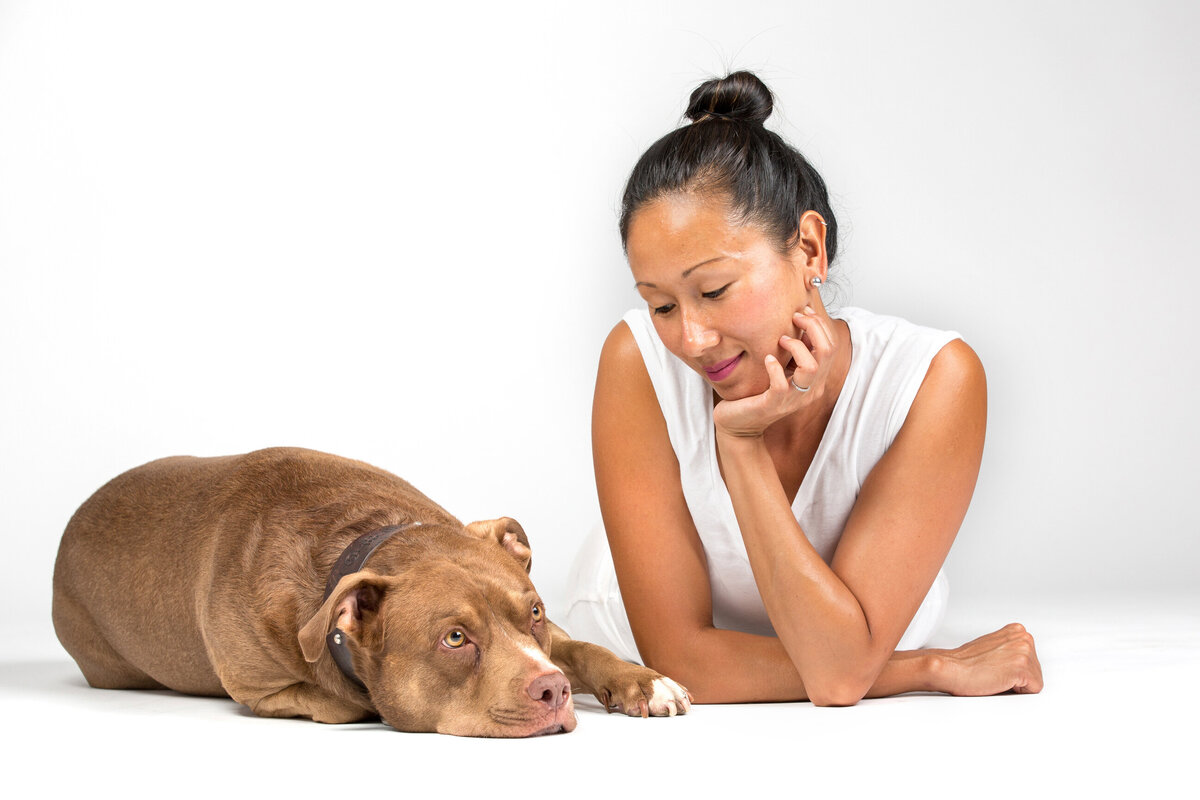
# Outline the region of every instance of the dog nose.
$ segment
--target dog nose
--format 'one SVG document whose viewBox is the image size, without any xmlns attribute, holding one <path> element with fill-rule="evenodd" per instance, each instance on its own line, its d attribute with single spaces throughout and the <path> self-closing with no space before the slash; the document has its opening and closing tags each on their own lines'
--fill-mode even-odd
<svg viewBox="0 0 1200 800">
<path fill-rule="evenodd" d="M 567 702 L 570 695 L 570 685 L 564 674 L 560 672 L 553 672 L 541 675 L 533 679 L 527 689 L 529 696 L 534 700 L 545 704 L 551 710 L 556 710 Z"/>
</svg>

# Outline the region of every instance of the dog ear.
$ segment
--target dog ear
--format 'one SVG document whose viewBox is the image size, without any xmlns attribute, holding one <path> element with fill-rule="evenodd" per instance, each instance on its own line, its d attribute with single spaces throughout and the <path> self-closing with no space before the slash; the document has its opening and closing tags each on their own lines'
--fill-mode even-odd
<svg viewBox="0 0 1200 800">
<path fill-rule="evenodd" d="M 514 519 L 507 517 L 497 519 L 473 522 L 465 526 L 468 533 L 479 539 L 495 541 L 502 546 L 529 572 L 531 567 L 531 550 L 528 539 L 521 525 Z"/>
<path fill-rule="evenodd" d="M 386 590 L 386 585 L 382 577 L 372 571 L 360 571 L 343 577 L 333 591 L 314 615 L 299 631 L 298 638 L 305 660 L 311 663 L 316 661 L 325 650 L 325 638 L 337 626 L 348 635 L 357 639 L 365 621 L 369 621 L 377 613 Z"/>
</svg>

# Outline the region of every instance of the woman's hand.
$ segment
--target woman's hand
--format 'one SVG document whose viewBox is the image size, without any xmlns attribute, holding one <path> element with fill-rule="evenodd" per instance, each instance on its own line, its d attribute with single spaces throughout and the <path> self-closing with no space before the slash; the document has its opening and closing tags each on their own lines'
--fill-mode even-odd
<svg viewBox="0 0 1200 800">
<path fill-rule="evenodd" d="M 935 688 L 953 695 L 964 696 L 988 696 L 1011 691 L 1017 693 L 1038 693 L 1043 687 L 1041 667 L 1036 654 L 1033 638 L 1022 625 L 1013 623 L 952 650 L 940 651 L 941 663 Z"/>
<path fill-rule="evenodd" d="M 768 354 L 764 360 L 769 382 L 767 390 L 761 394 L 731 401 L 722 401 L 714 408 L 714 422 L 718 432 L 737 437 L 759 437 L 770 425 L 802 408 L 816 404 L 824 395 L 835 349 L 835 338 L 831 329 L 831 320 L 808 305 L 801 311 L 795 312 L 792 321 L 800 337 L 781 336 L 779 346 L 790 358 L 791 363 L 786 369 L 774 355 Z"/>
</svg>

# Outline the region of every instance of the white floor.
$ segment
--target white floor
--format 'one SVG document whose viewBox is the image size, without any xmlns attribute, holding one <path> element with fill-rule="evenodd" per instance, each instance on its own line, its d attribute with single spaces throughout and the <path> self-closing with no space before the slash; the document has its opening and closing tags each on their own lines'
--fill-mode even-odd
<svg viewBox="0 0 1200 800">
<path fill-rule="evenodd" d="M 1185 599 L 1115 599 L 1090 603 L 1038 602 L 979 603 L 952 611 L 939 638 L 950 645 L 1012 621 L 1022 621 L 1036 635 L 1047 687 L 1042 695 L 970 699 L 925 694 L 866 701 L 851 709 L 821 709 L 806 703 L 695 707 L 687 717 L 645 720 L 606 715 L 591 698 L 577 698 L 579 724 L 574 733 L 529 740 L 476 740 L 398 733 L 380 724 L 326 726 L 306 721 L 257 719 L 232 702 L 170 693 L 90 690 L 66 654 L 33 660 L 0 661 L 0 705 L 7 722 L 0 757 L 9 786 L 16 775 L 45 790 L 80 792 L 113 789 L 130 796 L 314 796 L 332 792 L 383 797 L 613 795 L 639 796 L 664 790 L 706 796 L 780 790 L 789 798 L 816 790 L 851 798 L 887 792 L 941 796 L 1200 797 L 1194 762 L 1199 752 L 1197 682 L 1200 677 L 1200 593 Z"/>
</svg>

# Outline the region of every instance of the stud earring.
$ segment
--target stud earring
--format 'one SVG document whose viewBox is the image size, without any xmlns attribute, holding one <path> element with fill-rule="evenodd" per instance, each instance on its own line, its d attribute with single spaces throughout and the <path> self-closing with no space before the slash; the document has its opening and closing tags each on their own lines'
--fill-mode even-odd
<svg viewBox="0 0 1200 800">
<path fill-rule="evenodd" d="M 823 282 L 820 277 L 815 277 L 811 280 L 811 284 L 815 287 L 819 289 L 823 284 Z"/>
</svg>

